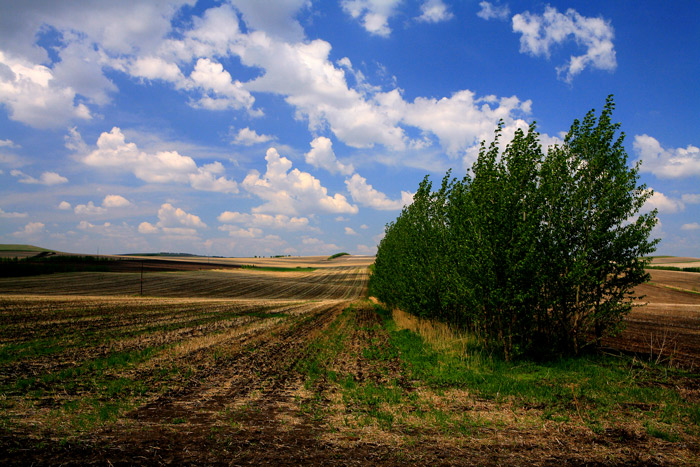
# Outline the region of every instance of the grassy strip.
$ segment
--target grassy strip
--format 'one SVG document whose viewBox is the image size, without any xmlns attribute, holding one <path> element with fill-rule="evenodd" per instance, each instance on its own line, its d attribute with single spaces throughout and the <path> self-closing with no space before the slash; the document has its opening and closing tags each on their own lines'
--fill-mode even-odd
<svg viewBox="0 0 700 467">
<path fill-rule="evenodd" d="M 408 330 L 397 330 L 388 311 L 378 306 L 376 310 L 383 318 L 393 344 L 399 349 L 407 371 L 416 379 L 434 389 L 465 388 L 488 400 L 527 409 L 532 408 L 542 410 L 542 419 L 560 421 L 579 420 L 597 433 L 622 419 L 642 417 L 649 426 L 665 426 L 668 432 L 683 430 L 696 436 L 700 434 L 700 407 L 697 402 L 687 402 L 675 387 L 677 379 L 691 379 L 697 384 L 700 380 L 699 375 L 642 362 L 634 358 L 599 355 L 593 354 L 542 362 L 525 361 L 507 362 L 487 354 L 477 352 L 466 358 L 446 352 L 438 352 L 424 342 L 420 336 Z"/>
<path fill-rule="evenodd" d="M 649 281 L 648 284 L 651 285 L 681 292 L 683 292 L 695 294 L 700 294 L 700 291 L 695 290 L 691 290 L 684 288 L 665 284 L 659 283 L 653 281 Z"/>
<path fill-rule="evenodd" d="M 412 433 L 434 430 L 444 434 L 462 435 L 473 434 L 484 427 L 500 427 L 517 423 L 531 424 L 554 423 L 586 427 L 598 434 L 621 427 L 634 427 L 650 436 L 668 441 L 676 441 L 685 436 L 700 437 L 700 407 L 695 396 L 687 400 L 677 381 L 690 381 L 685 385 L 696 386 L 700 383 L 700 375 L 663 367 L 626 357 L 591 355 L 540 362 L 528 361 L 508 362 L 473 347 L 469 349 L 470 355 L 449 351 L 449 344 L 438 350 L 419 335 L 407 329 L 399 329 L 388 311 L 378 305 L 373 308 L 381 318 L 381 328 L 388 336 L 388 342 L 370 337 L 360 354 L 365 364 L 379 370 L 386 368 L 388 377 L 358 380 L 350 374 L 333 370 L 333 363 L 344 353 L 350 334 L 358 328 L 353 316 L 356 310 L 350 308 L 312 344 L 313 351 L 296 366 L 307 378 L 307 388 L 327 388 L 329 382 L 340 394 L 344 407 L 338 411 L 343 414 L 343 427 L 331 425 L 330 429 L 361 430 L 370 425 L 385 430 Z M 391 378 L 390 363 L 398 359 L 409 385 Z M 315 414 L 323 410 L 322 395 L 316 393 L 315 400 L 305 402 Z M 468 409 L 480 404 L 493 408 L 485 412 Z M 327 420 L 333 418 L 332 409 L 326 409 Z M 455 400 L 463 409 L 454 409 Z"/>
<path fill-rule="evenodd" d="M 700 273 L 700 267 L 686 267 L 664 266 L 646 266 L 646 269 L 652 269 L 663 270 L 676 271 L 687 272 Z"/>
</svg>

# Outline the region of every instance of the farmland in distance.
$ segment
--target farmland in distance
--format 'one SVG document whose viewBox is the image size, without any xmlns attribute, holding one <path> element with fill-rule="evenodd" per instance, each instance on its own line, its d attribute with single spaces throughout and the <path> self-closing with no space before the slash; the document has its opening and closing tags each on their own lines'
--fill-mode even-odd
<svg viewBox="0 0 700 467">
<path fill-rule="evenodd" d="M 628 318 L 628 329 L 619 337 L 605 342 L 610 356 L 551 362 L 502 362 L 478 351 L 467 338 L 446 335 L 440 345 L 430 343 L 423 324 L 407 321 L 365 298 L 371 258 L 344 256 L 329 261 L 326 257 L 246 259 L 169 258 L 169 267 L 146 269 L 142 281 L 138 265 L 127 272 L 78 272 L 0 279 L 0 461 L 5 465 L 54 464 L 262 464 L 397 465 L 416 462 L 440 465 L 581 463 L 694 465 L 698 460 L 700 432 L 700 381 L 697 375 L 700 320 L 700 274 L 653 270 L 651 283 L 639 290 L 648 297 Z"/>
</svg>

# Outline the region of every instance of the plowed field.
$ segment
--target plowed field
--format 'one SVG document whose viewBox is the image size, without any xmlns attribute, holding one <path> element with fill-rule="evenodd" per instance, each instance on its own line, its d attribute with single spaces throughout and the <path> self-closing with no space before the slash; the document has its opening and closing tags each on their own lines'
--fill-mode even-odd
<svg viewBox="0 0 700 467">
<path fill-rule="evenodd" d="M 637 307 L 626 318 L 626 328 L 619 337 L 605 340 L 604 344 L 615 349 L 637 353 L 648 357 L 655 361 L 670 364 L 679 364 L 691 369 L 700 369 L 700 273 L 659 270 L 650 270 L 651 281 L 636 288 L 636 294 L 644 296 Z"/>
<path fill-rule="evenodd" d="M 139 273 L 73 273 L 0 280 L 0 465 L 405 465 L 660 464 L 694 465 L 698 460 L 700 381 L 685 373 L 664 373 L 672 370 L 647 368 L 646 360 L 611 360 L 620 383 L 610 377 L 609 389 L 593 378 L 599 367 L 562 371 L 555 366 L 516 363 L 502 368 L 485 356 L 456 357 L 430 350 L 409 330 L 395 328 L 390 313 L 364 299 L 368 277 L 367 262 L 348 258 L 310 272 L 243 269 L 146 273 L 142 285 Z M 671 312 L 667 327 L 693 335 L 698 314 L 693 293 L 686 293 L 687 303 L 677 300 L 675 287 L 687 287 L 685 276 L 654 275 L 650 304 L 630 315 L 630 332 L 610 345 L 632 348 L 636 341 L 632 331 L 645 329 L 645 319 Z M 676 346 L 674 359 L 697 351 Z M 531 395 L 531 388 L 545 388 L 546 395 Z M 303 266 L 321 265 L 307 259 Z"/>
</svg>

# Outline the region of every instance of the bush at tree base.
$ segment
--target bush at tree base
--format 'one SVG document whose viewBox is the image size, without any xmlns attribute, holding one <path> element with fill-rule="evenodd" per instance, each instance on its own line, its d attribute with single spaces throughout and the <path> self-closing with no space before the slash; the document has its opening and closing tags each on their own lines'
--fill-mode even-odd
<svg viewBox="0 0 700 467">
<path fill-rule="evenodd" d="M 422 317 L 441 320 L 471 331 L 487 346 L 501 351 L 505 358 L 579 353 L 583 348 L 599 343 L 603 336 L 620 331 L 623 318 L 633 307 L 634 287 L 649 279 L 645 267 L 658 241 L 649 238 L 656 221 L 656 210 L 640 214 L 641 207 L 654 192 L 637 183 L 639 166 L 628 167 L 623 134 L 617 135 L 620 124 L 610 122 L 615 103 L 610 95 L 598 120 L 592 109 L 582 121 L 575 120 L 563 143 L 543 152 L 534 122 L 526 132 L 519 129 L 501 154 L 498 144 L 503 125 L 500 121 L 492 144 L 482 143 L 477 160 L 463 180 L 453 179 L 449 170 L 436 192 L 427 176 L 419 185 L 412 204 L 404 208 L 398 218 L 386 226 L 385 236 L 380 243 L 370 284 L 370 292 L 388 305 Z"/>
</svg>

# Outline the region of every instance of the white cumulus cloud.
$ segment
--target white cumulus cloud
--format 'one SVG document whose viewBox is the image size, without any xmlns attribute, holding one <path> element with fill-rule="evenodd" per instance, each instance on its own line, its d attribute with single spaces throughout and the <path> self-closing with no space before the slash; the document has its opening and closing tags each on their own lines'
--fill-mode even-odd
<svg viewBox="0 0 700 467">
<path fill-rule="evenodd" d="M 114 127 L 109 133 L 103 132 L 98 139 L 96 148 L 82 158 L 83 162 L 88 165 L 104 169 L 116 169 L 121 171 L 133 173 L 137 178 L 150 183 L 188 183 L 194 188 L 199 190 L 229 193 L 238 193 L 238 188 L 236 182 L 219 175 L 224 171 L 223 164 L 216 162 L 198 167 L 194 160 L 188 156 L 184 156 L 175 151 L 160 151 L 153 153 L 148 153 L 140 150 L 134 142 L 127 143 L 125 137 L 120 128 Z"/>
<path fill-rule="evenodd" d="M 292 162 L 285 157 L 281 157 L 275 148 L 269 148 L 266 154 L 267 167 L 266 174 L 262 175 L 256 170 L 251 171 L 245 178 L 242 185 L 247 191 L 267 201 L 263 204 L 252 209 L 256 213 L 276 213 L 292 216 L 304 213 L 326 212 L 331 213 L 357 213 L 359 208 L 348 203 L 347 199 L 341 194 L 329 195 L 327 189 L 321 185 L 320 180 L 307 173 L 292 168 Z"/>
<path fill-rule="evenodd" d="M 42 173 L 38 179 L 26 174 L 19 170 L 12 170 L 11 173 L 12 176 L 19 177 L 18 182 L 28 184 L 39 184 L 49 186 L 61 184 L 69 182 L 67 178 L 62 176 L 55 172 L 47 171 Z"/>
<path fill-rule="evenodd" d="M 684 202 L 688 204 L 700 204 L 700 194 L 683 194 L 681 198 L 683 202 Z"/>
<path fill-rule="evenodd" d="M 158 212 L 159 221 L 157 226 L 163 228 L 189 227 L 194 228 L 207 228 L 206 224 L 197 216 L 186 212 L 180 208 L 176 208 L 169 203 L 163 203 Z"/>
<path fill-rule="evenodd" d="M 272 140 L 272 136 L 266 135 L 259 135 L 256 131 L 246 127 L 240 129 L 233 140 L 234 144 L 249 146 L 268 142 Z"/>
<path fill-rule="evenodd" d="M 451 20 L 454 16 L 442 0 L 426 0 L 421 6 L 421 10 L 422 14 L 416 19 L 419 21 L 431 23 L 436 23 Z"/>
<path fill-rule="evenodd" d="M 229 236 L 233 237 L 244 238 L 258 238 L 262 236 L 263 232 L 261 229 L 252 227 L 247 229 L 241 227 L 230 225 L 222 225 L 217 228 L 221 231 L 228 232 Z"/>
<path fill-rule="evenodd" d="M 5 212 L 4 210 L 0 209 L 0 218 L 10 219 L 11 218 L 24 218 L 28 216 L 28 214 L 26 213 L 14 212 Z"/>
<path fill-rule="evenodd" d="M 666 178 L 679 178 L 700 176 L 700 148 L 690 145 L 685 148 L 663 148 L 659 142 L 653 137 L 645 135 L 636 135 L 632 146 L 642 162 L 640 169 L 641 172 L 649 172 L 659 177 Z"/>
<path fill-rule="evenodd" d="M 26 224 L 23 229 L 12 234 L 14 236 L 19 238 L 30 237 L 35 236 L 43 232 L 46 224 L 39 222 L 31 222 Z"/>
<path fill-rule="evenodd" d="M 100 206 L 96 205 L 91 201 L 86 204 L 80 204 L 75 206 L 74 211 L 76 214 L 83 215 L 100 215 L 106 213 L 109 208 L 120 208 L 130 206 L 132 203 L 120 195 L 106 195 Z M 59 205 L 59 209 L 70 209 L 70 204 L 64 201 Z"/>
<path fill-rule="evenodd" d="M 366 179 L 362 177 L 358 174 L 354 174 L 351 178 L 347 179 L 345 183 L 354 201 L 365 206 L 371 207 L 378 210 L 399 210 L 404 206 L 412 203 L 413 197 L 411 193 L 404 191 L 401 192 L 401 199 L 395 200 L 389 199 L 385 194 L 378 191 L 371 185 L 367 183 Z"/>
<path fill-rule="evenodd" d="M 688 223 L 684 224 L 681 226 L 681 230 L 690 231 L 700 230 L 700 225 L 697 221 L 692 223 Z"/>
<path fill-rule="evenodd" d="M 106 208 L 114 208 L 130 206 L 131 202 L 122 196 L 120 195 L 108 195 L 103 199 L 102 206 Z"/>
<path fill-rule="evenodd" d="M 238 109 L 245 108 L 256 114 L 252 109 L 255 98 L 243 86 L 241 82 L 237 80 L 233 80 L 229 72 L 224 69 L 222 65 L 207 58 L 200 58 L 197 62 L 190 76 L 194 85 L 203 91 L 204 95 L 196 102 L 196 106 L 205 108 L 211 110 L 225 110 L 229 108 Z"/>
<path fill-rule="evenodd" d="M 190 85 L 177 64 L 172 62 L 168 62 L 162 58 L 157 56 L 145 56 L 138 57 L 128 65 L 128 71 L 133 76 L 150 80 L 162 80 L 174 83 L 177 88 L 185 88 L 190 86 Z"/>
<path fill-rule="evenodd" d="M 104 214 L 107 210 L 106 208 L 99 206 L 94 205 L 94 204 L 91 200 L 86 204 L 80 204 L 74 207 L 74 212 L 79 215 L 97 215 Z"/>
<path fill-rule="evenodd" d="M 483 19 L 488 20 L 494 19 L 503 20 L 507 20 L 510 16 L 510 8 L 506 5 L 501 5 L 486 1 L 479 2 L 480 9 L 478 13 L 477 11 L 477 16 Z"/>
<path fill-rule="evenodd" d="M 255 30 L 261 30 L 273 36 L 293 42 L 303 40 L 304 36 L 303 28 L 295 18 L 295 17 L 301 9 L 311 6 L 311 0 L 231 0 L 231 2 L 242 14 L 243 19 L 248 27 Z"/>
<path fill-rule="evenodd" d="M 138 233 L 149 235 L 160 233 L 170 236 L 181 238 L 186 238 L 196 239 L 198 234 L 197 229 L 203 229 L 208 226 L 201 220 L 199 216 L 189 213 L 180 208 L 175 207 L 169 203 L 163 203 L 158 212 L 158 221 L 155 225 L 148 222 L 143 222 L 138 225 Z"/>
<path fill-rule="evenodd" d="M 7 107 L 10 119 L 41 129 L 58 127 L 74 119 L 80 119 L 87 120 L 92 118 L 89 109 L 82 103 L 76 103 L 76 93 L 74 89 L 68 86 L 62 85 L 54 78 L 54 71 L 44 65 L 36 64 L 17 58 L 11 58 L 0 50 L 0 103 Z"/>
<path fill-rule="evenodd" d="M 535 56 L 543 56 L 549 58 L 553 47 L 572 39 L 577 45 L 585 50 L 584 54 L 576 56 L 571 56 L 568 63 L 557 68 L 558 74 L 567 82 L 571 82 L 573 78 L 587 67 L 591 67 L 603 70 L 614 71 L 617 65 L 613 41 L 614 37 L 614 31 L 609 21 L 602 18 L 593 18 L 583 16 L 573 9 L 568 9 L 565 13 L 561 13 L 555 8 L 547 5 L 543 15 L 533 14 L 528 11 L 513 16 L 512 21 L 513 32 L 521 34 L 520 43 L 520 51 Z"/>
<path fill-rule="evenodd" d="M 155 226 L 148 222 L 143 222 L 139 224 L 138 228 L 138 232 L 144 234 L 154 234 L 158 233 L 159 229 Z"/>
<path fill-rule="evenodd" d="M 303 230 L 309 228 L 309 219 L 305 217 L 292 217 L 280 214 L 274 215 L 259 213 L 253 213 L 251 214 L 232 211 L 225 211 L 216 218 L 223 223 L 237 223 L 252 227 L 291 230 Z"/>
<path fill-rule="evenodd" d="M 398 6 L 402 0 L 342 0 L 341 5 L 344 11 L 353 18 L 361 21 L 363 26 L 370 34 L 387 37 L 391 34 L 391 30 L 388 24 L 388 19 L 395 14 Z"/>
<path fill-rule="evenodd" d="M 323 168 L 332 173 L 339 173 L 345 175 L 351 175 L 354 171 L 352 164 L 346 165 L 338 161 L 332 148 L 332 143 L 330 139 L 326 137 L 317 137 L 310 143 L 311 149 L 305 156 L 306 163 L 318 168 Z"/>
<path fill-rule="evenodd" d="M 669 214 L 676 213 L 685 209 L 684 203 L 680 200 L 669 197 L 658 191 L 654 191 L 653 195 L 647 200 L 643 208 L 644 211 L 649 211 L 653 209 L 658 209 L 659 213 L 665 213 Z"/>
<path fill-rule="evenodd" d="M 12 140 L 8 139 L 2 140 L 0 138 L 0 147 L 6 147 L 13 148 L 18 147 Z"/>
</svg>

